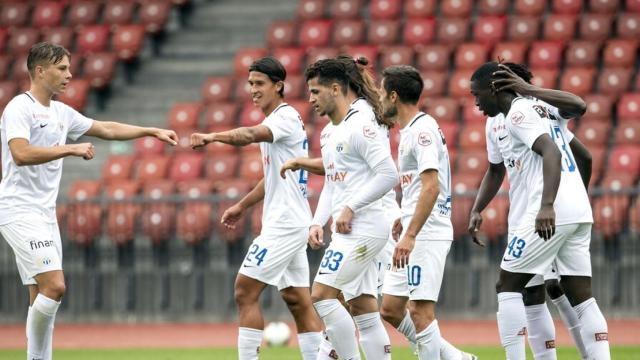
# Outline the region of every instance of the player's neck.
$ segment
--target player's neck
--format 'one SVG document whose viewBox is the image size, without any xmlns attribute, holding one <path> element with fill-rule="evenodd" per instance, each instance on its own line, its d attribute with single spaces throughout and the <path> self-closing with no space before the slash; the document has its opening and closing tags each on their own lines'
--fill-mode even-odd
<svg viewBox="0 0 640 360">
<path fill-rule="evenodd" d="M 43 87 L 32 83 L 32 84 L 29 91 L 34 98 L 42 105 L 46 107 L 50 107 L 50 102 L 53 95 L 52 93 Z"/>
<path fill-rule="evenodd" d="M 349 110 L 350 106 L 347 98 L 343 97 L 335 100 L 336 101 L 334 111 L 328 114 L 329 117 L 333 125 L 339 125 L 343 121 Z"/>
<path fill-rule="evenodd" d="M 261 109 L 263 113 L 265 116 L 269 116 L 278 106 L 284 102 L 282 98 L 278 97 L 277 99 L 272 102 L 264 108 Z"/>
<path fill-rule="evenodd" d="M 500 92 L 498 96 L 498 107 L 501 113 L 505 116 L 509 113 L 512 101 L 518 96 L 514 93 L 508 92 Z"/>
<path fill-rule="evenodd" d="M 405 104 L 399 104 L 397 106 L 398 113 L 397 117 L 400 128 L 401 129 L 405 128 L 409 123 L 420 111 L 417 105 Z"/>
</svg>

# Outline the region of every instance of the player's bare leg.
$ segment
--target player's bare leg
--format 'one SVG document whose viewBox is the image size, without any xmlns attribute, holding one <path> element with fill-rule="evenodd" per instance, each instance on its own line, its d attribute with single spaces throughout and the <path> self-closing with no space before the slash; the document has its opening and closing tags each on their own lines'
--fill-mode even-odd
<svg viewBox="0 0 640 360">
<path fill-rule="evenodd" d="M 299 346 L 304 360 L 311 359 L 315 360 L 317 356 L 320 343 L 322 339 L 322 325 L 315 310 L 311 301 L 310 291 L 308 287 L 288 287 L 280 291 L 281 295 L 293 317 L 295 321 L 297 329 Z"/>
<path fill-rule="evenodd" d="M 239 322 L 238 351 L 240 360 L 253 360 L 258 359 L 259 348 L 262 340 L 262 333 L 264 326 L 264 322 L 259 303 L 259 299 L 260 295 L 266 286 L 266 284 L 238 273 L 236 280 L 234 291 L 234 297 L 239 313 Z"/>
<path fill-rule="evenodd" d="M 555 340 L 555 328 L 552 317 L 546 304 L 545 285 L 538 285 L 525 288 L 523 295 L 523 301 L 525 305 L 525 310 L 527 322 L 527 334 L 529 343 L 535 359 L 556 359 Z"/>
</svg>

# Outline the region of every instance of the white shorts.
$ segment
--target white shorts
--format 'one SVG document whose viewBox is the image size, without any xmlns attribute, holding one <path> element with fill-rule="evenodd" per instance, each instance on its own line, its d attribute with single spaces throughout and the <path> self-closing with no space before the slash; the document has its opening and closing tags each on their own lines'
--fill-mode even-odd
<svg viewBox="0 0 640 360">
<path fill-rule="evenodd" d="M 541 285 L 544 285 L 546 281 L 551 280 L 560 280 L 560 275 L 556 269 L 558 269 L 554 261 L 548 269 L 543 275 L 537 274 L 529 281 L 525 287 L 527 288 Z"/>
<path fill-rule="evenodd" d="M 381 296 L 386 272 L 390 271 L 392 264 L 392 260 L 393 254 L 395 247 L 395 241 L 390 233 L 389 239 L 384 247 L 376 257 L 378 275 L 377 278 L 377 282 L 378 296 Z"/>
<path fill-rule="evenodd" d="M 383 285 L 382 290 L 382 294 L 385 294 L 400 297 L 409 297 L 409 289 L 407 275 L 407 268 L 398 268 L 392 267 L 385 272 L 385 276 Z"/>
<path fill-rule="evenodd" d="M 324 255 L 314 281 L 342 291 L 344 298 L 348 301 L 364 294 L 377 296 L 378 264 L 376 257 L 382 250 L 387 242 L 388 238 L 380 238 L 350 234 L 341 234 L 333 232 L 332 240 Z"/>
<path fill-rule="evenodd" d="M 501 268 L 506 271 L 517 273 L 545 274 L 555 260 L 557 272 L 563 276 L 591 276 L 591 266 L 589 249 L 592 223 L 582 223 L 580 224 L 570 224 L 557 226 L 555 235 L 547 241 L 540 238 L 531 226 L 523 230 L 511 232 L 508 237 L 509 241 L 501 263 Z"/>
<path fill-rule="evenodd" d="M 428 300 L 437 302 L 443 278 L 446 260 L 452 241 L 416 240 L 415 246 L 409 257 L 409 263 L 405 274 L 408 285 L 409 295 L 409 300 Z"/>
<path fill-rule="evenodd" d="M 267 231 L 260 234 L 252 243 L 239 270 L 239 273 L 267 284 L 275 286 L 280 290 L 290 287 L 309 287 L 309 266 L 306 251 L 309 231 L 307 227 L 303 228 L 280 229 L 276 231 Z"/>
<path fill-rule="evenodd" d="M 62 270 L 62 247 L 60 235 L 57 223 L 46 222 L 41 214 L 31 213 L 19 219 L 8 224 L 0 225 L 0 232 L 5 240 L 12 248 L 15 256 L 19 274 L 24 285 L 37 285 L 34 276 L 43 273 L 58 270 Z"/>
</svg>

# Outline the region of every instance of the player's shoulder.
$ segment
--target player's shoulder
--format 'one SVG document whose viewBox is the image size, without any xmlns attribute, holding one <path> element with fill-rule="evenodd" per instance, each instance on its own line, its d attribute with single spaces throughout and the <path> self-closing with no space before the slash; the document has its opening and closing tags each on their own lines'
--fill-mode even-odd
<svg viewBox="0 0 640 360">
<path fill-rule="evenodd" d="M 433 117 L 426 113 L 419 113 L 408 123 L 407 128 L 409 132 L 414 133 L 418 133 L 426 131 L 436 132 L 439 127 L 438 123 Z"/>
<path fill-rule="evenodd" d="M 300 120 L 300 116 L 298 111 L 292 106 L 286 103 L 281 103 L 268 117 L 277 117 L 288 120 Z"/>
<path fill-rule="evenodd" d="M 36 100 L 32 96 L 25 92 L 15 96 L 9 101 L 5 107 L 5 111 L 10 110 L 21 110 L 30 108 L 36 105 Z"/>
<path fill-rule="evenodd" d="M 352 134 L 361 134 L 367 138 L 377 138 L 379 131 L 378 126 L 372 123 L 370 117 L 366 113 L 361 111 L 354 108 L 350 108 L 345 117 L 343 122 L 347 131 Z"/>
<path fill-rule="evenodd" d="M 524 122 L 527 117 L 531 115 L 532 110 L 535 110 L 535 106 L 539 106 L 534 99 L 529 98 L 525 97 L 517 97 L 512 101 L 510 110 L 506 116 L 506 120 L 505 123 L 507 126 L 512 125 L 516 126 Z"/>
<path fill-rule="evenodd" d="M 498 115 L 487 117 L 485 124 L 485 129 L 487 133 L 491 133 L 489 132 L 494 131 L 500 130 L 497 128 L 504 126 L 504 122 L 505 118 L 504 114 L 500 113 L 496 114 Z"/>
</svg>

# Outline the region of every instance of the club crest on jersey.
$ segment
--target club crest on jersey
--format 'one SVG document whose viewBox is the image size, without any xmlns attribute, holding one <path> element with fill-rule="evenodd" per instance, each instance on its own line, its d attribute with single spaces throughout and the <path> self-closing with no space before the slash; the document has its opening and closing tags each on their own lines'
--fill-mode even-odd
<svg viewBox="0 0 640 360">
<path fill-rule="evenodd" d="M 525 115 L 521 112 L 518 111 L 518 112 L 513 113 L 510 117 L 512 124 L 517 125 L 521 124 L 524 120 L 525 119 Z"/>
<path fill-rule="evenodd" d="M 348 151 L 348 147 L 346 143 L 341 142 L 336 145 L 336 152 L 341 153 L 345 153 Z"/>
<path fill-rule="evenodd" d="M 423 146 L 427 146 L 431 145 L 432 141 L 430 134 L 426 132 L 421 132 L 418 137 L 418 144 L 419 144 Z"/>
<path fill-rule="evenodd" d="M 376 130 L 370 126 L 367 126 L 363 127 L 363 135 L 368 138 L 375 138 L 377 134 Z"/>
</svg>

